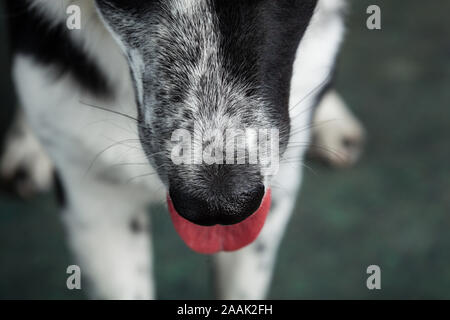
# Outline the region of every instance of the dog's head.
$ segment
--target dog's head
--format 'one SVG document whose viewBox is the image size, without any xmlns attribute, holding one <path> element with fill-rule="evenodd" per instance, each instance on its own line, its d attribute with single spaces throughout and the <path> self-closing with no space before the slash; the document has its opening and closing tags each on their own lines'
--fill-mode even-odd
<svg viewBox="0 0 450 320">
<path fill-rule="evenodd" d="M 252 231 L 263 226 L 253 213 L 267 210 L 270 203 L 269 179 L 274 173 L 274 160 L 284 152 L 289 138 L 290 124 L 288 105 L 292 67 L 298 45 L 313 13 L 317 0 L 96 0 L 100 14 L 127 57 L 134 82 L 139 118 L 139 132 L 143 147 L 149 159 L 168 189 L 171 212 L 176 212 L 185 219 L 183 229 L 187 225 L 224 227 L 220 232 L 235 225 L 247 224 L 246 229 Z M 198 251 L 215 251 L 210 249 L 201 250 L 197 245 L 191 245 Z M 259 227 L 251 228 L 250 223 L 259 224 Z M 249 222 L 250 216 L 259 221 Z M 227 249 L 241 247 L 240 243 Z M 193 227 L 189 230 L 206 230 Z"/>
</svg>

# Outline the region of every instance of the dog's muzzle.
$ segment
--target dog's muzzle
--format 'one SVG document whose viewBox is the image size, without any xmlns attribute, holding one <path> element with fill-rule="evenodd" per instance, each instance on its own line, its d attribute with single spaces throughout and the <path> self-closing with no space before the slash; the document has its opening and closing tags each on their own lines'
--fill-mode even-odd
<svg viewBox="0 0 450 320">
<path fill-rule="evenodd" d="M 211 254 L 221 251 L 234 251 L 242 248 L 253 242 L 256 239 L 263 227 L 271 204 L 271 189 L 266 190 L 261 186 L 253 190 L 244 197 L 247 201 L 243 204 L 231 206 L 232 198 L 219 205 L 212 205 L 200 199 L 180 196 L 172 190 L 167 197 L 169 211 L 176 230 L 187 246 L 198 253 Z"/>
</svg>

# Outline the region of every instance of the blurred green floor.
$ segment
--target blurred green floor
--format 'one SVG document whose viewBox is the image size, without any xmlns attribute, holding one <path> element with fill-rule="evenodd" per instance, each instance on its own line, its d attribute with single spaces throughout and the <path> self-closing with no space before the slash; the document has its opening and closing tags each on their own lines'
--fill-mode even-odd
<svg viewBox="0 0 450 320">
<path fill-rule="evenodd" d="M 445 0 L 422 1 L 418 0 L 376 1 L 354 0 L 348 23 L 348 35 L 339 64 L 338 87 L 345 98 L 366 125 L 369 136 L 368 147 L 360 164 L 352 170 L 335 171 L 312 164 L 315 174 L 308 170 L 299 203 L 281 248 L 270 297 L 279 299 L 340 298 L 450 298 L 450 34 L 450 2 Z M 73 263 L 67 250 L 53 195 L 46 195 L 27 203 L 22 203 L 0 195 L 0 299 L 11 298 L 69 299 L 83 297 L 83 293 L 65 290 L 66 266 Z M 158 298 L 213 298 L 208 258 L 191 253 L 176 235 L 165 209 L 160 207 L 154 217 Z M 372 3 L 382 7 L 382 31 L 370 31 L 365 28 L 365 10 Z M 382 290 L 373 293 L 365 287 L 367 265 L 378 264 L 382 270 Z M 2 76 L 1 97 L 10 97 L 6 76 Z M 9 107 L 2 98 L 1 115 Z"/>
</svg>

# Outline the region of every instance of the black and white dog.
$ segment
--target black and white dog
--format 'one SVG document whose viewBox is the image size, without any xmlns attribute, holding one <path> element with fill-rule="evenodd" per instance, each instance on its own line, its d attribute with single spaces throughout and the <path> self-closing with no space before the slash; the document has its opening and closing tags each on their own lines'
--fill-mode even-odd
<svg viewBox="0 0 450 320">
<path fill-rule="evenodd" d="M 55 171 L 62 200 L 63 217 L 71 246 L 85 276 L 90 280 L 93 297 L 112 299 L 150 299 L 155 297 L 152 275 L 151 240 L 147 226 L 147 205 L 166 199 L 176 229 L 187 245 L 198 252 L 214 254 L 216 276 L 220 298 L 257 299 L 266 296 L 279 243 L 294 207 L 302 175 L 302 159 L 309 146 L 311 132 L 317 152 L 321 152 L 337 165 L 349 165 L 357 159 L 363 130 L 336 93 L 327 87 L 344 30 L 342 14 L 345 5 L 340 0 L 7 0 L 13 55 L 13 76 L 23 112 L 17 116 L 16 129 L 9 135 L 1 165 L 1 175 L 8 179 L 22 172 L 22 179 L 16 188 L 23 194 L 48 188 Z M 229 129 L 251 128 L 274 128 L 278 131 L 279 164 L 278 173 L 266 173 L 259 163 L 175 163 L 171 156 L 177 143 L 172 136 L 179 128 L 191 133 L 197 127 L 204 134 L 209 133 L 206 146 L 223 143 L 218 137 Z M 81 30 L 68 30 L 66 8 L 76 4 L 81 10 Z M 248 141 L 244 148 L 248 151 L 258 145 Z"/>
</svg>

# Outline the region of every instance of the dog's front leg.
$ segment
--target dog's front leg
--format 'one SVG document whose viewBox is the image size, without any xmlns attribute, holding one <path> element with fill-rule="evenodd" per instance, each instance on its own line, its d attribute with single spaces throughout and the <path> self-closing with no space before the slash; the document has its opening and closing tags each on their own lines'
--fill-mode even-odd
<svg viewBox="0 0 450 320">
<path fill-rule="evenodd" d="M 365 137 L 365 130 L 361 122 L 355 116 L 340 95 L 334 90 L 328 90 L 324 95 L 318 105 L 313 117 L 312 134 L 312 143 L 309 150 L 309 155 L 315 158 L 318 158 L 333 166 L 338 168 L 349 167 L 355 164 L 359 159 L 363 149 Z"/>
<path fill-rule="evenodd" d="M 18 107 L 11 127 L 8 132 L 2 147 L 0 158 L 0 182 L 1 188 L 13 193 L 23 198 L 27 198 L 37 193 L 47 191 L 51 188 L 53 175 L 53 166 L 49 158 L 38 140 L 33 133 L 22 109 Z"/>
<path fill-rule="evenodd" d="M 294 208 L 301 179 L 301 163 L 286 163 L 280 165 L 280 171 L 276 180 L 273 184 L 272 191 L 272 207 L 267 219 L 266 223 L 257 239 L 250 245 L 236 252 L 225 252 L 217 254 L 214 258 L 215 280 L 217 297 L 221 299 L 264 299 L 268 292 L 272 276 L 278 249 L 286 227 Z"/>
<path fill-rule="evenodd" d="M 97 182 L 66 179 L 65 189 L 67 201 L 63 213 L 63 220 L 68 232 L 70 246 L 74 253 L 76 263 L 80 266 L 83 281 L 87 279 L 88 296 L 92 298 L 109 299 L 154 299 L 154 288 L 152 276 L 151 253 L 151 244 L 149 234 L 148 217 L 145 204 L 135 197 L 136 190 L 112 185 L 105 185 Z"/>
</svg>

